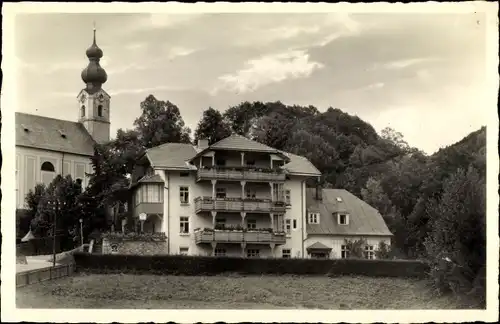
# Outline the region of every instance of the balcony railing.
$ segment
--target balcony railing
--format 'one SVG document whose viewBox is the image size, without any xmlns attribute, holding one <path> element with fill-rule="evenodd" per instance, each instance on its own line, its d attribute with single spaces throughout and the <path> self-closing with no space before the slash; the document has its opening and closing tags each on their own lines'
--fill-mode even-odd
<svg viewBox="0 0 500 324">
<path fill-rule="evenodd" d="M 270 181 L 285 181 L 286 175 L 282 169 L 251 168 L 247 167 L 203 167 L 198 170 L 197 175 L 197 180 L 224 180 L 247 181 L 261 181 L 265 182 Z"/>
<path fill-rule="evenodd" d="M 206 230 L 201 230 L 195 231 L 195 240 L 196 244 L 211 243 L 236 243 L 259 244 L 286 244 L 286 237 L 284 233 L 274 233 L 262 231 L 263 232 L 255 231 L 256 232 L 248 231 L 217 230 Z"/>
<path fill-rule="evenodd" d="M 216 211 L 221 212 L 239 212 L 262 213 L 286 213 L 286 206 L 284 202 L 274 202 L 269 199 L 252 199 L 230 198 L 219 198 L 213 199 L 210 197 L 197 197 L 195 200 L 195 213 Z"/>
</svg>

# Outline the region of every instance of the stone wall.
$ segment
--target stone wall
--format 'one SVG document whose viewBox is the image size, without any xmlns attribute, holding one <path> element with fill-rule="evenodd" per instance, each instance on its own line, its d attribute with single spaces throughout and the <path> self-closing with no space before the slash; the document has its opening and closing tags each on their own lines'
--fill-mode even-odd
<svg viewBox="0 0 500 324">
<path fill-rule="evenodd" d="M 102 254 L 118 254 L 141 255 L 152 255 L 167 254 L 167 247 L 166 242 L 162 241 L 151 241 L 129 240 L 118 240 L 106 238 L 103 238 L 102 249 Z"/>
</svg>

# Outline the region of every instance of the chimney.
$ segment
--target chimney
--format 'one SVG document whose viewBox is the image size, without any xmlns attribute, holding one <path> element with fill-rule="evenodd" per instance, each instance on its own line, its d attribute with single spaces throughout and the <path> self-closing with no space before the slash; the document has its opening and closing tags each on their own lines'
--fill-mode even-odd
<svg viewBox="0 0 500 324">
<path fill-rule="evenodd" d="M 209 144 L 208 139 L 198 139 L 198 141 L 197 146 L 199 150 L 203 150 L 209 147 Z"/>
<path fill-rule="evenodd" d="M 322 201 L 322 187 L 318 182 L 316 185 L 316 200 L 318 201 Z"/>
</svg>

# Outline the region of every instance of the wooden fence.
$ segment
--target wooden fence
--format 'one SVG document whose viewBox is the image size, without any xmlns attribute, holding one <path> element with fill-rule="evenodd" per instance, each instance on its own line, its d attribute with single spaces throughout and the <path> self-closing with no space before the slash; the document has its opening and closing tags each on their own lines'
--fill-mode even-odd
<svg viewBox="0 0 500 324">
<path fill-rule="evenodd" d="M 29 270 L 22 272 L 16 273 L 16 287 L 21 287 L 32 284 L 46 281 L 69 276 L 73 273 L 75 269 L 75 264 L 73 263 L 67 264 L 57 265 L 54 267 L 50 267 L 38 269 Z"/>
</svg>

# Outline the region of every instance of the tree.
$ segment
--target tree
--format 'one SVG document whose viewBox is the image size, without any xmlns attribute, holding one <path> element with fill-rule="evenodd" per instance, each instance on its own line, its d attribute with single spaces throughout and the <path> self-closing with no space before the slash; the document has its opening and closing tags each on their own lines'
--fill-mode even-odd
<svg viewBox="0 0 500 324">
<path fill-rule="evenodd" d="M 474 287 L 477 277 L 484 274 L 486 263 L 486 185 L 485 178 L 479 174 L 476 169 L 470 166 L 467 171 L 460 169 L 444 182 L 444 191 L 440 200 L 433 200 L 426 210 L 431 223 L 431 230 L 424 244 L 428 258 L 432 265 L 431 275 L 441 290 L 452 290 L 458 293 L 467 293 L 475 288 L 479 288 L 480 295 L 484 300 L 485 292 L 485 287 Z M 453 271 L 443 271 L 443 259 L 447 259 Z M 457 281 L 460 285 L 454 285 Z"/>
<path fill-rule="evenodd" d="M 30 189 L 27 194 L 25 198 L 25 202 L 27 207 L 29 218 L 32 219 L 35 217 L 37 210 L 39 204 L 46 191 L 47 188 L 46 188 L 45 184 L 41 183 L 36 185 L 34 189 Z"/>
<path fill-rule="evenodd" d="M 222 139 L 231 135 L 231 128 L 224 119 L 222 115 L 219 111 L 210 107 L 203 112 L 203 116 L 199 122 L 196 130 L 194 136 L 194 143 L 196 146 L 198 139 L 207 139 L 210 145 Z"/>
<path fill-rule="evenodd" d="M 134 125 L 141 141 L 145 148 L 151 148 L 166 143 L 174 142 L 175 143 L 190 143 L 190 129 L 186 127 L 181 115 L 178 107 L 169 101 L 165 102 L 156 99 L 153 95 L 149 95 L 140 105 L 142 111 L 141 116 L 134 121 Z"/>
<path fill-rule="evenodd" d="M 223 117 L 225 121 L 231 128 L 234 133 L 239 134 L 243 136 L 249 136 L 252 129 L 256 126 L 256 122 L 262 117 L 269 113 L 269 106 L 261 102 L 255 102 L 251 103 L 247 101 L 235 106 L 230 108 L 225 111 Z"/>
<path fill-rule="evenodd" d="M 361 195 L 363 200 L 378 210 L 385 219 L 392 214 L 393 208 L 392 202 L 382 188 L 380 180 L 370 177 L 367 182 L 365 188 L 361 189 Z"/>
<path fill-rule="evenodd" d="M 58 175 L 49 185 L 41 197 L 37 206 L 37 211 L 31 225 L 32 231 L 35 236 L 43 237 L 52 235 L 54 230 L 54 220 L 57 221 L 57 233 L 73 236 L 77 235 L 74 229 L 78 228 L 79 220 L 81 216 L 81 206 L 79 202 L 79 197 L 82 192 L 81 185 L 79 182 L 73 180 L 69 175 L 65 177 Z"/>
<path fill-rule="evenodd" d="M 285 148 L 288 138 L 290 138 L 296 121 L 289 116 L 278 113 L 271 113 L 273 114 L 260 118 L 251 132 L 251 135 L 254 140 L 280 150 L 286 149 Z"/>
</svg>

